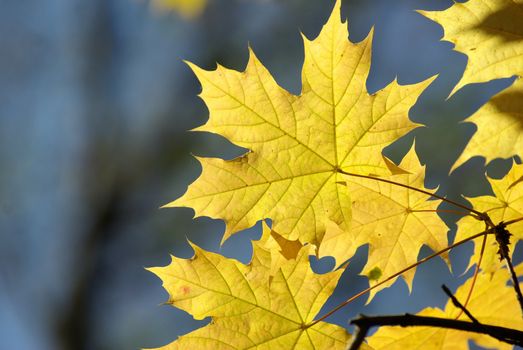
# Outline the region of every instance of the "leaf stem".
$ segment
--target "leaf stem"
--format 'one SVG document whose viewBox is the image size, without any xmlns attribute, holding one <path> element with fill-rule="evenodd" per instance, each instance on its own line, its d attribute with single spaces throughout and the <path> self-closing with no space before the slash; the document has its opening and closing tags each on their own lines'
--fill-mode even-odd
<svg viewBox="0 0 523 350">
<path fill-rule="evenodd" d="M 445 213 L 449 213 L 461 215 L 469 215 L 471 214 L 467 211 L 453 210 L 437 209 L 431 210 L 433 209 L 425 209 L 421 210 L 411 210 L 411 212 L 428 212 Z"/>
<path fill-rule="evenodd" d="M 463 305 L 464 308 L 466 308 L 470 299 L 476 283 L 477 277 L 479 273 L 480 268 L 486 245 L 487 238 L 486 234 L 483 238 L 481 247 L 480 254 L 478 261 L 476 265 L 473 277 L 471 286 L 469 290 L 465 301 Z M 456 317 L 456 321 L 462 315 L 463 311 L 463 308 Z"/>
<path fill-rule="evenodd" d="M 483 235 L 485 235 L 490 232 L 487 230 L 476 234 L 453 244 L 441 250 L 426 257 L 411 265 L 388 277 L 384 280 L 359 292 L 343 302 L 338 305 L 321 317 L 315 320 L 306 326 L 306 328 L 311 327 L 317 323 L 327 318 L 361 296 L 382 285 L 404 273 L 409 270 L 416 267 L 421 264 L 433 258 L 442 254 L 451 249 Z"/>
<path fill-rule="evenodd" d="M 338 171 L 344 175 L 362 178 L 372 179 L 378 181 L 383 182 L 402 187 L 425 194 L 436 198 L 458 207 L 463 209 L 467 211 L 467 213 L 474 213 L 480 220 L 485 221 L 485 214 L 474 209 L 466 206 L 454 201 L 438 195 L 421 189 L 404 184 L 390 180 L 374 176 L 369 175 L 365 175 L 348 172 L 339 169 Z"/>
</svg>

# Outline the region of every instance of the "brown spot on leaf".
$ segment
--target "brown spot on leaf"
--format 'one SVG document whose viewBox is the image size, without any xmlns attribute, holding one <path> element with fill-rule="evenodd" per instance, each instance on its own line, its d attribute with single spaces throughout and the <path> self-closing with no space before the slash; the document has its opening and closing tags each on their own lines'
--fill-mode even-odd
<svg viewBox="0 0 523 350">
<path fill-rule="evenodd" d="M 299 252 L 303 245 L 299 240 L 288 240 L 280 235 L 276 231 L 271 231 L 272 236 L 277 242 L 281 249 L 281 254 L 288 260 L 296 258 Z"/>
</svg>

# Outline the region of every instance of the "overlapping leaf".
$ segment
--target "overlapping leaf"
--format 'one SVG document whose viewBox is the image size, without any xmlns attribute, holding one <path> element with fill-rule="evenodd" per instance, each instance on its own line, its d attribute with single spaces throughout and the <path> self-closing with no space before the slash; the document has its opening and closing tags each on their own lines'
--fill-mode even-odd
<svg viewBox="0 0 523 350">
<path fill-rule="evenodd" d="M 303 88 L 300 96 L 293 95 L 281 88 L 251 51 L 247 69 L 242 73 L 219 66 L 215 71 L 206 71 L 190 64 L 203 87 L 201 96 L 211 112 L 208 122 L 197 130 L 218 133 L 238 145 L 250 149 L 249 153 L 233 161 L 211 158 L 199 158 L 203 169 L 200 177 L 181 198 L 167 205 L 192 207 L 197 215 L 223 219 L 226 224 L 225 240 L 233 233 L 254 225 L 260 219 L 269 218 L 273 219 L 273 228 L 286 239 L 321 244 L 327 227 L 334 222 L 345 234 L 338 237 L 339 246 L 345 246 L 351 239 L 348 230 L 351 215 L 350 194 L 341 171 L 363 174 L 390 175 L 386 160 L 380 155 L 383 148 L 416 126 L 408 118 L 408 111 L 430 81 L 408 86 L 401 86 L 394 82 L 375 95 L 368 95 L 365 85 L 370 66 L 371 36 L 357 44 L 349 43 L 346 24 L 340 21 L 341 2 L 338 1 L 330 18 L 314 42 L 304 38 L 305 58 L 302 74 Z M 336 257 L 338 265 L 351 256 L 341 250 Z"/>
<path fill-rule="evenodd" d="M 435 350 L 459 350 L 468 348 L 468 341 L 472 340 L 477 344 L 486 348 L 505 349 L 512 349 L 511 345 L 500 342 L 486 335 L 432 327 L 381 327 L 375 334 L 368 338 L 369 345 L 375 349 L 394 350 L 414 349 Z M 468 304 L 467 308 L 476 319 L 481 323 L 523 330 L 523 317 L 512 286 L 508 285 L 509 275 L 506 269 L 496 271 L 493 275 L 483 274 L 479 275 L 473 295 Z M 421 311 L 419 315 L 453 319 L 460 314 L 460 309 L 456 308 L 450 300 L 446 306 L 444 311 L 436 308 L 428 308 Z M 471 286 L 472 279 L 470 279 L 459 288 L 455 295 L 458 300 L 464 301 Z M 469 321 L 464 313 L 459 319 Z"/>
<path fill-rule="evenodd" d="M 506 78 L 514 75 L 523 76 L 523 0 L 471 0 L 464 3 L 456 3 L 446 11 L 438 12 L 422 12 L 428 17 L 441 24 L 445 32 L 444 39 L 454 43 L 458 51 L 465 53 L 468 57 L 468 63 L 463 77 L 454 91 L 466 84 L 476 82 L 483 82 L 497 78 Z M 488 161 L 498 157 L 506 158 L 516 155 L 523 157 L 523 80 L 518 79 L 514 85 L 499 94 L 467 120 L 476 124 L 478 128 L 454 167 L 458 166 L 474 155 L 480 155 L 486 157 Z"/>
<path fill-rule="evenodd" d="M 473 205 L 476 210 L 487 213 L 493 221 L 495 223 L 505 222 L 523 217 L 523 165 L 514 163 L 509 173 L 503 178 L 499 180 L 488 178 L 495 196 L 483 196 L 472 198 L 467 198 Z M 484 271 L 492 273 L 500 267 L 498 248 L 494 235 L 489 235 L 481 266 Z M 485 230 L 485 223 L 467 215 L 458 222 L 458 228 L 456 236 L 456 240 L 461 240 Z M 518 240 L 523 239 L 523 221 L 512 224 L 507 229 L 513 234 L 510 247 L 513 249 Z M 469 266 L 479 262 L 480 250 L 481 245 L 478 240 L 475 244 L 475 249 L 473 257 L 471 258 Z"/>
<path fill-rule="evenodd" d="M 245 72 L 238 72 L 220 66 L 209 72 L 189 64 L 202 84 L 202 98 L 210 110 L 209 122 L 195 130 L 216 133 L 249 150 L 244 156 L 229 161 L 215 158 L 198 158 L 203 169 L 200 177 L 181 198 L 167 205 L 192 207 L 197 215 L 225 220 L 226 226 L 224 239 L 264 218 L 273 219 L 273 232 L 265 224 L 262 239 L 254 244 L 253 261 L 247 265 L 195 247 L 195 256 L 191 259 L 174 258 L 169 266 L 150 269 L 162 279 L 169 296 L 169 303 L 190 313 L 197 319 L 212 317 L 211 324 L 181 337 L 163 349 L 344 349 L 350 336 L 343 328 L 323 322 L 309 326 L 337 283 L 342 270 L 321 275 L 313 274 L 307 257 L 319 246 L 319 256 L 334 256 L 338 265 L 352 256 L 359 246 L 368 243 L 370 247 L 369 259 L 363 271 L 374 284 L 414 263 L 423 243 L 437 251 L 447 246 L 446 226 L 434 212 L 439 204 L 425 195 L 385 181 L 389 180 L 423 189 L 424 170 L 412 148 L 398 168 L 380 154 L 383 148 L 416 126 L 408 119 L 407 112 L 430 81 L 405 87 L 394 82 L 375 95 L 368 95 L 365 84 L 370 66 L 371 36 L 357 44 L 349 43 L 346 26 L 340 19 L 341 1 L 338 1 L 330 18 L 318 37 L 312 41 L 304 38 L 305 58 L 302 74 L 303 88 L 298 97 L 280 88 L 252 51 Z M 475 0 L 429 16 L 444 25 L 447 39 L 455 43 L 457 49 L 469 54 L 469 65 L 457 89 L 466 83 L 523 74 L 522 22 L 508 19 L 520 17 L 523 0 L 501 0 L 494 4 L 486 0 Z M 522 81 L 518 81 L 511 89 L 498 95 L 469 120 L 477 124 L 479 129 L 457 164 L 476 154 L 492 158 L 520 155 L 523 148 Z M 523 329 L 523 323 L 513 291 L 506 283 L 508 275 L 497 263 L 497 246 L 489 244 L 482 267 L 489 274 L 481 273 L 468 308 L 481 322 Z M 463 349 L 471 338 L 482 346 L 504 347 L 486 336 L 432 328 L 382 329 L 369 339 L 376 349 Z M 523 217 L 523 166 L 516 165 L 504 180 L 491 180 L 495 195 L 471 199 L 476 210 L 487 211 L 495 222 Z M 484 223 L 467 216 L 459 222 L 457 240 L 484 230 Z M 426 309 L 420 314 L 453 318 L 459 313 L 450 302 L 444 310 Z M 523 237 L 522 222 L 510 226 L 516 240 Z M 457 291 L 457 297 L 463 300 L 471 285 L 470 280 Z M 410 288 L 414 274 L 413 269 L 403 275 Z M 471 264 L 477 260 L 478 246 Z"/>
<path fill-rule="evenodd" d="M 426 245 L 435 251 L 439 251 L 447 247 L 447 227 L 436 212 L 440 201 L 431 201 L 428 195 L 395 185 L 365 178 L 345 177 L 351 193 L 353 208 L 353 219 L 349 231 L 356 237 L 357 245 L 369 243 L 369 258 L 362 272 L 370 278 L 371 284 L 379 282 L 383 279 L 415 263 L 422 245 Z M 391 180 L 416 188 L 424 188 L 425 167 L 421 165 L 415 152 L 414 145 L 399 165 L 405 169 L 409 169 L 409 173 L 399 174 L 391 176 Z M 411 290 L 415 269 L 411 269 L 402 275 Z M 380 288 L 390 286 L 395 280 L 392 280 Z M 379 289 L 375 289 L 370 293 L 372 297 Z"/>
<path fill-rule="evenodd" d="M 149 269 L 162 279 L 164 286 L 169 294 L 169 303 L 192 314 L 197 320 L 212 316 L 211 324 L 180 337 L 174 342 L 162 348 L 166 350 L 183 349 L 317 349 L 345 349 L 350 336 L 344 328 L 323 322 L 308 327 L 324 303 L 333 291 L 342 272 L 340 270 L 321 275 L 316 274 L 311 270 L 308 257 L 313 251 L 313 246 L 306 246 L 298 251 L 291 249 L 296 255 L 295 259 L 274 259 L 276 241 L 270 235 L 266 228 L 261 240 L 254 243 L 253 260 L 247 265 L 214 253 L 207 252 L 194 245 L 195 253 L 193 259 L 182 259 L 173 257 L 170 266 Z M 283 251 L 290 251 L 282 246 Z"/>
<path fill-rule="evenodd" d="M 369 259 L 362 273 L 368 276 L 372 284 L 376 283 L 405 268 L 416 262 L 420 248 L 425 244 L 435 251 L 441 250 L 447 246 L 447 227 L 436 213 L 440 201 L 429 201 L 430 196 L 395 185 L 370 179 L 347 176 L 345 180 L 351 194 L 352 206 L 352 221 L 349 229 L 353 239 L 350 245 L 340 247 L 337 242 L 336 235 L 343 235 L 342 231 L 333 227 L 325 236 L 320 251 L 324 250 L 326 256 L 330 251 L 339 256 L 338 249 L 349 249 L 351 256 L 360 245 L 369 243 Z M 423 188 L 424 184 L 425 167 L 421 166 L 413 146 L 399 166 L 411 172 L 402 172 L 383 178 L 417 188 Z M 410 289 L 416 269 L 411 269 L 403 275 Z M 389 286 L 396 280 L 392 280 L 379 288 L 372 290 L 370 298 L 381 289 Z"/>
</svg>

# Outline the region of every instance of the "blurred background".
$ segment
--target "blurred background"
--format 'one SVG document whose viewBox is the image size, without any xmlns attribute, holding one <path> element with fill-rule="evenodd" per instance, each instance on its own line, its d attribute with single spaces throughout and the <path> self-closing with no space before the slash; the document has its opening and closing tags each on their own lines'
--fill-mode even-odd
<svg viewBox="0 0 523 350">
<path fill-rule="evenodd" d="M 229 68 L 244 70 L 250 45 L 281 86 L 299 95 L 303 49 L 300 32 L 313 39 L 330 13 L 333 0 L 186 0 L 183 6 L 172 0 L 51 0 L 0 0 L 0 220 L 0 349 L 40 350 L 69 349 L 135 349 L 161 346 L 206 323 L 162 303 L 168 299 L 160 281 L 143 267 L 167 265 L 170 254 L 189 258 L 193 253 L 186 240 L 245 262 L 250 261 L 250 240 L 259 237 L 259 225 L 219 245 L 224 229 L 223 222 L 202 218 L 193 221 L 191 209 L 158 209 L 181 195 L 202 170 L 191 154 L 231 158 L 244 152 L 216 135 L 186 132 L 207 121 L 208 111 L 198 96 L 201 87 L 182 59 L 211 70 L 217 61 Z M 397 162 L 415 140 L 420 159 L 427 165 L 427 186 L 456 200 L 466 201 L 461 197 L 492 193 L 483 173 L 500 178 L 508 169 L 511 161 L 497 160 L 488 165 L 478 156 L 448 175 L 450 167 L 475 129 L 472 124 L 462 122 L 494 94 L 513 82 L 509 79 L 467 86 L 446 99 L 466 66 L 466 56 L 453 51 L 451 43 L 441 42 L 442 28 L 413 10 L 440 10 L 451 6 L 452 0 L 348 0 L 343 2 L 343 16 L 347 18 L 351 41 L 361 41 L 374 25 L 375 32 L 371 73 L 366 87 L 373 93 L 396 78 L 403 84 L 418 82 L 436 74 L 440 75 L 410 111 L 411 119 L 423 125 L 384 151 Z M 381 293 L 364 309 L 364 297 L 329 319 L 345 327 L 350 318 L 365 310 L 366 314 L 416 312 L 429 305 L 442 307 L 447 299 L 439 287 L 444 282 L 453 289 L 464 281 L 465 256 L 473 250 L 469 243 L 451 254 L 455 277 L 439 258 L 418 268 L 411 297 L 403 280 Z M 366 280 L 358 275 L 366 260 L 367 247 L 362 247 L 351 261 L 326 309 L 368 286 Z M 446 216 L 451 240 L 457 217 Z M 332 263 L 327 260 L 314 263 L 316 270 L 325 271 Z M 422 249 L 420 257 L 430 253 L 428 249 Z"/>
</svg>

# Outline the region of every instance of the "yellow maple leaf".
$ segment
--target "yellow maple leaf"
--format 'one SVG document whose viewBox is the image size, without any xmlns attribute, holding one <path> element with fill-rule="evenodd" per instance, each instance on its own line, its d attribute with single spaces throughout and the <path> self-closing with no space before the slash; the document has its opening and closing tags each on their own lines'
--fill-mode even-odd
<svg viewBox="0 0 523 350">
<path fill-rule="evenodd" d="M 463 77 L 456 87 L 454 91 L 469 83 L 486 81 L 498 78 L 506 78 L 514 75 L 523 76 L 523 0 L 473 0 L 463 3 L 456 3 L 446 11 L 434 12 L 420 11 L 427 17 L 441 24 L 445 30 L 444 39 L 454 43 L 457 51 L 465 53 L 468 57 L 468 63 Z M 463 152 L 455 163 L 454 169 L 473 156 L 478 155 L 485 156 L 488 162 L 497 157 L 506 158 L 516 155 L 523 157 L 523 117 L 521 113 L 523 109 L 523 80 L 518 79 L 512 87 L 500 93 L 467 120 L 477 125 L 478 129 Z"/>
<path fill-rule="evenodd" d="M 417 126 L 408 119 L 408 111 L 430 81 L 410 86 L 401 86 L 395 82 L 374 95 L 368 95 L 365 85 L 371 62 L 371 36 L 357 44 L 349 43 L 347 27 L 340 19 L 341 1 L 338 1 L 330 18 L 317 38 L 311 42 L 304 37 L 305 57 L 302 74 L 303 88 L 300 96 L 295 96 L 280 87 L 252 52 L 245 72 L 239 72 L 219 66 L 213 71 L 206 71 L 190 64 L 202 85 L 202 97 L 211 112 L 208 122 L 195 130 L 217 133 L 251 151 L 241 157 L 229 161 L 213 158 L 198 158 L 203 168 L 201 175 L 182 197 L 166 206 L 192 207 L 197 215 L 225 220 L 226 226 L 224 240 L 234 233 L 254 225 L 258 220 L 269 218 L 273 220 L 273 229 L 288 240 L 300 239 L 303 243 L 321 244 L 328 222 L 334 222 L 346 233 L 339 240 L 341 247 L 351 234 L 347 230 L 351 215 L 349 192 L 340 171 L 364 174 L 386 175 L 391 173 L 381 153 L 383 148 Z M 335 256 L 338 265 L 344 262 L 348 255 Z"/>
<path fill-rule="evenodd" d="M 212 321 L 209 325 L 182 336 L 172 343 L 160 349 L 225 349 L 345 349 L 350 337 L 344 328 L 324 322 L 319 322 L 309 327 L 314 318 L 333 291 L 343 270 L 320 275 L 313 272 L 309 263 L 309 254 L 313 253 L 314 247 L 309 245 L 302 248 L 296 255 L 296 259 L 277 259 L 278 267 L 274 269 L 274 249 L 267 249 L 268 241 L 272 239 L 268 229 L 265 229 L 261 240 L 254 243 L 253 259 L 248 265 L 193 246 L 196 255 L 191 259 L 182 259 L 173 257 L 170 266 L 149 269 L 160 278 L 169 294 L 169 303 L 191 314 L 197 319 L 212 317 Z"/>
<path fill-rule="evenodd" d="M 523 217 L 523 183 L 521 180 L 523 176 L 523 165 L 519 164 L 513 164 L 511 169 L 505 177 L 499 180 L 488 178 L 495 196 L 484 196 L 467 198 L 476 210 L 487 213 L 495 224 L 505 222 Z M 500 268 L 499 256 L 497 253 L 498 247 L 494 235 L 490 234 L 487 239 L 487 243 L 481 264 L 481 268 L 486 272 L 492 273 Z M 457 224 L 458 228 L 455 241 L 459 241 L 485 230 L 485 223 L 467 215 L 459 220 Z M 523 239 L 523 221 L 508 226 L 507 228 L 512 234 L 510 247 L 512 251 L 517 241 Z M 470 260 L 469 267 L 476 263 L 479 259 L 481 243 L 477 239 L 475 243 L 474 253 Z"/>
<path fill-rule="evenodd" d="M 152 4 L 157 8 L 164 10 L 174 10 L 178 12 L 182 16 L 189 19 L 194 18 L 201 14 L 205 8 L 208 0 L 152 0 Z"/>
<path fill-rule="evenodd" d="M 478 345 L 491 349 L 512 349 L 511 345 L 501 342 L 487 335 L 432 327 L 381 327 L 375 334 L 367 338 L 370 346 L 375 349 L 398 350 L 410 349 L 437 350 L 462 350 L 468 348 L 468 340 L 472 340 Z M 492 275 L 484 274 L 479 275 L 471 298 L 468 304 L 467 308 L 478 321 L 487 325 L 493 325 L 515 329 L 523 330 L 523 319 L 513 286 L 507 285 L 509 278 L 508 270 L 502 269 Z M 460 309 L 456 308 L 450 300 L 446 306 L 444 311 L 436 308 L 426 308 L 417 315 L 455 319 L 460 313 Z M 471 286 L 472 278 L 463 285 L 459 287 L 455 295 L 458 300 L 464 301 Z M 459 319 L 469 321 L 466 315 L 462 314 Z"/>
<path fill-rule="evenodd" d="M 424 244 L 437 252 L 447 247 L 447 226 L 436 213 L 440 201 L 429 201 L 430 196 L 388 183 L 379 182 L 372 179 L 352 177 L 345 178 L 351 194 L 353 216 L 350 229 L 354 249 L 369 242 L 369 257 L 362 273 L 368 276 L 372 285 L 415 263 L 420 249 Z M 409 169 L 409 173 L 401 173 L 384 178 L 416 188 L 424 188 L 425 167 L 420 164 L 413 145 L 399 166 L 404 169 Z M 411 269 L 403 274 L 410 291 L 416 269 Z M 341 249 L 330 244 L 330 235 L 326 234 L 321 249 L 330 250 Z M 391 285 L 396 280 L 394 279 L 371 291 L 369 300 L 380 290 Z"/>
</svg>

